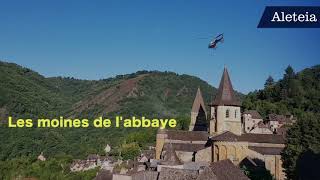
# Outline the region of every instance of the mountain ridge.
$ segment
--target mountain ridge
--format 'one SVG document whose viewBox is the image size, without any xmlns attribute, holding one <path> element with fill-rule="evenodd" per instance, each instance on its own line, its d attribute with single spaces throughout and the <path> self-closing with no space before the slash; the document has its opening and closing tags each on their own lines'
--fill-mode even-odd
<svg viewBox="0 0 320 180">
<path fill-rule="evenodd" d="M 130 110 L 135 103 L 142 104 L 142 101 L 152 101 L 153 104 L 159 104 L 162 106 L 152 105 L 153 109 L 149 111 L 148 107 L 142 111 L 146 114 L 156 114 L 162 110 L 169 112 L 163 114 L 172 115 L 182 114 L 186 115 L 190 112 L 188 108 L 191 107 L 197 88 L 200 87 L 204 93 L 205 100 L 208 104 L 217 89 L 199 78 L 184 74 L 180 75 L 172 72 L 148 71 L 138 71 L 135 73 L 127 74 L 99 80 L 84 80 L 67 77 L 46 77 L 28 68 L 23 67 L 14 63 L 0 61 L 0 76 L 2 80 L 0 83 L 0 92 L 2 95 L 0 98 L 0 116 L 2 119 L 9 115 L 18 117 L 34 117 L 39 115 L 53 117 L 59 115 L 75 116 L 81 114 L 89 114 L 94 115 L 110 113 L 137 113 L 138 109 Z M 189 107 L 175 110 L 174 103 L 179 103 L 181 107 Z"/>
</svg>

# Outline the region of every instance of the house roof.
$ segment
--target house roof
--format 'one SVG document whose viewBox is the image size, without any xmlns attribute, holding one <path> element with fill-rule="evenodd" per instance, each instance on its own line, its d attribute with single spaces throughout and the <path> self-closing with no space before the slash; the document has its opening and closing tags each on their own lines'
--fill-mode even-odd
<svg viewBox="0 0 320 180">
<path fill-rule="evenodd" d="M 194 100 L 191 112 L 193 112 L 198 113 L 200 109 L 200 107 L 202 107 L 205 113 L 206 114 L 207 114 L 206 111 L 204 102 L 201 92 L 200 88 L 198 88 L 197 91 L 196 96 Z"/>
<path fill-rule="evenodd" d="M 280 155 L 283 149 L 284 148 L 278 147 L 263 147 L 249 146 L 249 150 L 250 149 L 264 155 Z"/>
<path fill-rule="evenodd" d="M 296 120 L 295 118 L 290 116 L 288 117 L 284 116 L 286 115 L 273 114 L 269 114 L 268 117 L 269 121 L 278 121 L 280 124 L 291 123 L 295 120 Z"/>
<path fill-rule="evenodd" d="M 155 156 L 155 150 L 142 150 L 141 153 L 141 155 L 145 156 L 149 159 L 153 159 Z"/>
<path fill-rule="evenodd" d="M 96 177 L 95 176 L 94 180 L 112 180 L 113 176 L 113 174 L 108 170 L 101 169 L 98 173 Z"/>
<path fill-rule="evenodd" d="M 245 175 L 241 169 L 236 166 L 228 159 L 226 160 L 224 160 L 212 163 L 210 166 L 210 167 L 215 175 L 217 176 L 218 180 L 249 180 L 249 178 Z"/>
<path fill-rule="evenodd" d="M 159 180 L 196 180 L 198 176 L 198 171 L 194 170 L 179 169 L 175 168 L 162 167 L 159 176 Z"/>
<path fill-rule="evenodd" d="M 156 171 L 139 171 L 131 175 L 132 176 L 132 180 L 138 180 L 145 179 L 150 180 L 148 179 L 152 180 L 156 180 L 158 176 L 159 173 Z"/>
<path fill-rule="evenodd" d="M 87 158 L 87 160 L 96 160 L 100 158 L 99 155 L 95 154 L 89 154 Z"/>
<path fill-rule="evenodd" d="M 286 136 L 286 135 L 288 128 L 284 126 L 281 127 L 277 129 L 276 130 L 276 134 Z"/>
<path fill-rule="evenodd" d="M 210 167 L 204 167 L 202 171 L 201 170 L 197 179 L 198 180 L 219 180 L 217 176 L 215 175 Z"/>
<path fill-rule="evenodd" d="M 161 162 L 162 164 L 169 165 L 180 165 L 182 164 L 176 153 L 176 152 L 172 144 L 170 143 L 171 144 L 166 144 L 164 147 L 165 152 L 164 157 L 164 158 L 163 162 Z"/>
<path fill-rule="evenodd" d="M 268 126 L 261 121 L 259 122 L 258 122 L 257 126 L 260 128 L 268 128 Z"/>
<path fill-rule="evenodd" d="M 202 131 L 179 131 L 171 130 L 167 130 L 164 132 L 168 135 L 168 139 L 178 140 L 189 141 L 207 141 L 209 136 L 210 135 L 206 132 Z"/>
<path fill-rule="evenodd" d="M 214 100 L 211 105 L 216 106 L 222 105 L 233 106 L 241 106 L 241 105 L 240 101 L 236 98 L 232 85 L 227 69 L 228 68 L 224 68 L 224 71 L 222 76 L 217 94 Z"/>
<path fill-rule="evenodd" d="M 237 135 L 232 133 L 232 132 L 227 131 L 211 138 L 214 141 L 224 141 L 239 142 L 243 142 L 262 143 L 283 144 L 285 143 L 284 137 L 282 135 L 270 134 L 253 134 L 247 133 L 249 134 L 243 134 L 240 136 Z"/>
<path fill-rule="evenodd" d="M 253 119 L 262 119 L 262 118 L 258 111 L 254 110 L 248 110 L 242 113 L 245 114 L 250 114 Z"/>
</svg>

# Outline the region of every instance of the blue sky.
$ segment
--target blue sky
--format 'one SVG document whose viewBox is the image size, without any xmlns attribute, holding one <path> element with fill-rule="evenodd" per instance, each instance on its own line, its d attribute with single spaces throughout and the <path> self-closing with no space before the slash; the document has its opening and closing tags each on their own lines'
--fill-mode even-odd
<svg viewBox="0 0 320 180">
<path fill-rule="evenodd" d="M 9 62 L 13 62 L 32 69 L 47 77 L 56 76 L 71 76 L 82 79 L 99 79 L 121 74 L 131 73 L 142 69 L 151 70 L 172 71 L 182 74 L 188 74 L 197 76 L 207 81 L 212 85 L 217 87 L 225 64 L 228 68 L 235 89 L 245 93 L 262 87 L 268 75 L 272 75 L 276 79 L 281 78 L 286 67 L 290 64 L 297 71 L 316 64 L 320 64 L 320 29 L 256 29 L 258 23 L 266 5 L 320 5 L 320 2 L 291 1 L 230 1 L 162 0 L 156 1 L 148 0 L 126 1 L 122 0 L 106 1 L 57 0 L 53 1 L 44 0 L 8 1 L 0 0 L 0 59 Z M 226 40 L 214 51 L 206 49 L 211 37 L 223 32 Z"/>
</svg>

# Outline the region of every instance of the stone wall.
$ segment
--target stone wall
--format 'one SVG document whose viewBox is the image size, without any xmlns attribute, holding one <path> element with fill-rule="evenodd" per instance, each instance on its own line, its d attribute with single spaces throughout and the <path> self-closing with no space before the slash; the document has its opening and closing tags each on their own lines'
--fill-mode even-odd
<svg viewBox="0 0 320 180">
<path fill-rule="evenodd" d="M 213 148 L 214 146 L 213 153 L 213 160 L 214 162 L 226 159 L 230 159 L 235 165 L 237 165 L 247 156 L 248 144 L 244 142 L 215 142 Z"/>
<path fill-rule="evenodd" d="M 225 131 L 229 131 L 235 134 L 240 135 L 241 135 L 242 132 L 241 117 L 240 107 L 230 106 L 219 106 L 215 107 L 211 107 L 211 119 L 215 119 L 217 124 L 213 125 L 211 123 L 210 128 L 210 134 L 219 133 L 221 133 Z M 216 109 L 216 113 L 215 115 L 215 111 Z"/>
<path fill-rule="evenodd" d="M 192 162 L 193 156 L 193 152 L 178 151 L 176 151 L 176 153 L 181 162 L 185 163 L 188 162 Z"/>
<path fill-rule="evenodd" d="M 166 135 L 163 131 L 162 133 L 160 129 L 158 133 L 157 132 L 156 141 L 156 149 L 155 156 L 156 156 L 155 158 L 159 160 L 160 160 L 161 155 L 164 144 L 167 137 L 167 133 Z"/>
<path fill-rule="evenodd" d="M 257 124 L 262 121 L 264 120 L 262 119 L 256 119 L 252 118 L 251 114 L 245 114 L 243 115 L 244 125 L 244 131 L 247 133 L 249 133 L 252 128 Z"/>
</svg>

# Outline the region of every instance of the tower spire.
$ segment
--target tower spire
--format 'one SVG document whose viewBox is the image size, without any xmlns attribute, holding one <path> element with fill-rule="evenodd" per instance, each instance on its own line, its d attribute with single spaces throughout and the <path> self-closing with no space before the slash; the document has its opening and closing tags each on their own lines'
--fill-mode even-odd
<svg viewBox="0 0 320 180">
<path fill-rule="evenodd" d="M 206 114 L 206 110 L 205 107 L 204 102 L 200 88 L 198 87 L 197 91 L 196 96 L 193 103 L 192 109 L 191 113 L 192 112 L 198 113 L 201 106 L 205 112 Z"/>
<path fill-rule="evenodd" d="M 213 102 L 212 103 L 213 106 L 220 106 L 218 105 L 227 106 L 241 106 L 241 104 L 237 98 L 236 99 L 235 94 L 232 85 L 227 68 L 225 66 L 224 68 L 223 74 L 222 76 L 217 94 Z"/>
</svg>

